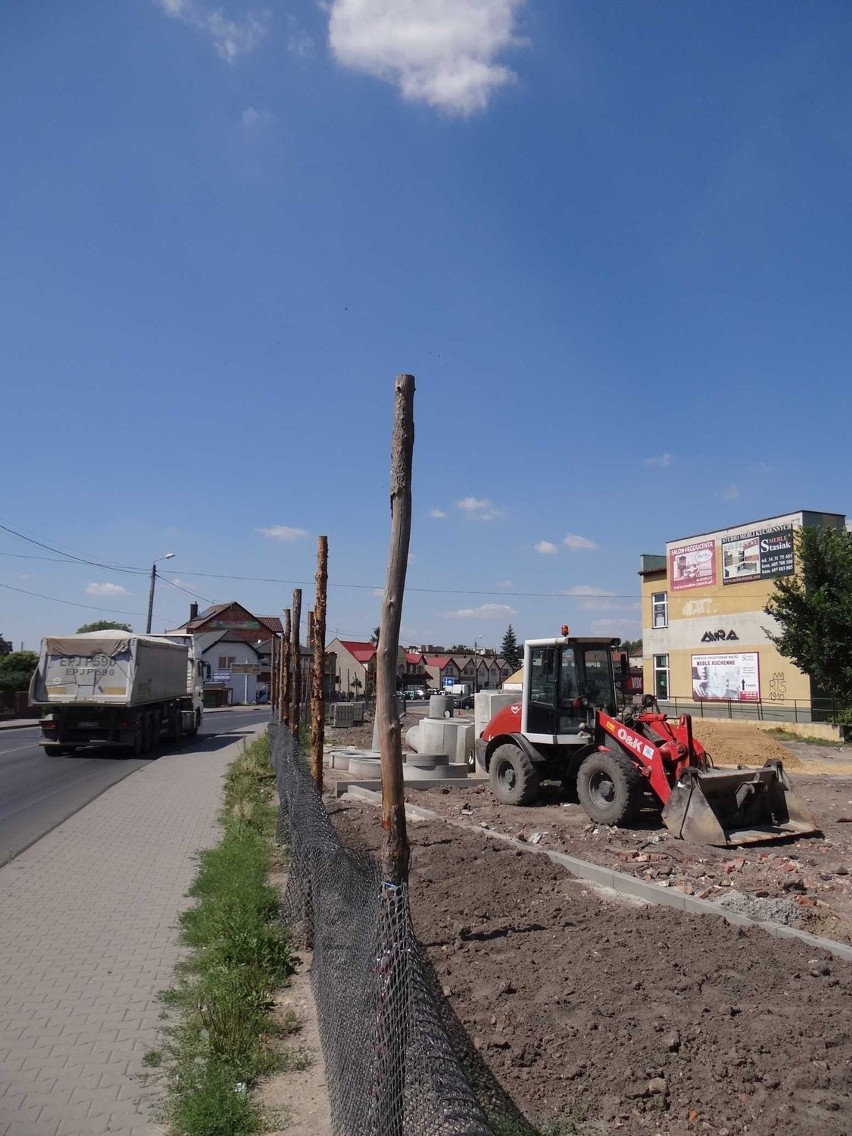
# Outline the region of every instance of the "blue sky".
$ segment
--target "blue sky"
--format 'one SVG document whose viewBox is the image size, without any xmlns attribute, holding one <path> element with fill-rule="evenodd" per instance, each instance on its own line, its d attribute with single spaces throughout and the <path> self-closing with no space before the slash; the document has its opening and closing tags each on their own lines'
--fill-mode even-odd
<svg viewBox="0 0 852 1136">
<path fill-rule="evenodd" d="M 240 0 L 89 0 L 84 6 L 5 0 L 0 10 L 0 129 L 2 428 L 7 469 L 0 524 L 104 567 L 68 561 L 0 529 L 0 632 L 19 645 L 119 611 L 142 628 L 151 560 L 174 551 L 162 574 L 207 600 L 237 600 L 266 615 L 289 605 L 293 585 L 303 581 L 309 607 L 318 533 L 330 538 L 329 636 L 367 637 L 378 621 L 389 535 L 388 474 L 394 374 L 416 374 L 414 516 L 403 641 L 497 644 L 510 621 L 522 638 L 555 634 L 563 621 L 579 632 L 638 635 L 638 555 L 663 551 L 665 540 L 798 509 L 848 512 L 852 250 L 852 10 L 847 3 L 617 3 L 594 0 L 306 0 L 255 6 Z M 182 621 L 193 596 L 159 584 L 154 629 Z"/>
</svg>

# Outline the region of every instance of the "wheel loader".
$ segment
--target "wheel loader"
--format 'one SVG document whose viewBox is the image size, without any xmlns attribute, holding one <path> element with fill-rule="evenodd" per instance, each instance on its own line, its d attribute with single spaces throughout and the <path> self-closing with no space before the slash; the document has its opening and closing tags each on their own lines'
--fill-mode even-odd
<svg viewBox="0 0 852 1136">
<path fill-rule="evenodd" d="M 771 761 L 759 768 L 718 769 L 692 732 L 692 718 L 685 713 L 675 721 L 660 712 L 654 698 L 646 695 L 641 708 L 617 711 L 613 651 L 620 639 L 570 637 L 566 626 L 561 637 L 527 641 L 524 646 L 524 674 L 521 700 L 496 712 L 476 742 L 476 763 L 488 773 L 495 797 L 504 804 L 529 805 L 537 799 L 541 780 L 557 780 L 576 795 L 592 821 L 616 826 L 634 818 L 650 793 L 662 806 L 662 821 L 675 836 L 694 843 L 730 846 L 794 837 L 820 832 L 811 812 L 792 787 L 780 761 Z"/>
</svg>

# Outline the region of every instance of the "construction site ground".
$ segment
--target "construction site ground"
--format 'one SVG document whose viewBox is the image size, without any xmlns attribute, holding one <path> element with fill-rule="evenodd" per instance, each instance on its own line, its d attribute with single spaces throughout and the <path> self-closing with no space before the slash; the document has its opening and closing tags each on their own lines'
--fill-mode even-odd
<svg viewBox="0 0 852 1136">
<path fill-rule="evenodd" d="M 511 1111 L 510 1097 L 538 1124 L 557 1117 L 578 1134 L 659 1133 L 668 1136 L 698 1132 L 838 1136 L 852 1132 L 852 967 L 798 941 L 776 940 L 761 931 L 626 899 L 579 881 L 547 859 L 488 837 L 491 829 L 721 903 L 756 919 L 769 919 L 852 944 L 852 747 L 781 741 L 732 722 L 696 723 L 697 731 L 718 764 L 754 765 L 779 756 L 821 826 L 822 836 L 732 849 L 691 846 L 670 836 L 651 806 L 627 829 L 595 825 L 556 785 L 544 786 L 540 803 L 527 809 L 497 805 L 486 780 L 406 792 L 409 802 L 465 824 L 464 829 L 437 821 L 410 823 L 414 925 L 450 1007 L 449 1024 L 479 1092 L 497 1110 Z M 328 769 L 327 804 L 342 838 L 352 846 L 377 848 L 382 837 L 377 810 L 368 804 L 335 798 L 334 782 L 347 776 Z M 337 730 L 327 743 L 369 747 L 373 729 L 368 722 L 361 733 Z"/>
</svg>

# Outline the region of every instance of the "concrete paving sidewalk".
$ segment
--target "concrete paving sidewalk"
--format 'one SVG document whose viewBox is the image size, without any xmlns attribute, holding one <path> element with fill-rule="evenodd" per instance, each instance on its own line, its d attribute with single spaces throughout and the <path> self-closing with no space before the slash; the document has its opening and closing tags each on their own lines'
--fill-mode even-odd
<svg viewBox="0 0 852 1136">
<path fill-rule="evenodd" d="M 197 871 L 197 852 L 216 843 L 223 773 L 243 747 L 239 741 L 221 748 L 161 757 L 115 785 L 0 871 L 0 1136 L 84 1136 L 107 1132 L 117 1136 L 154 1136 L 165 1131 L 155 1120 L 156 1089 L 144 1083 L 143 1055 L 157 1045 L 162 1006 L 156 995 L 170 985 L 179 956 L 177 916 L 190 903 L 185 894 Z M 250 740 L 266 727 L 246 726 L 242 733 Z"/>
</svg>

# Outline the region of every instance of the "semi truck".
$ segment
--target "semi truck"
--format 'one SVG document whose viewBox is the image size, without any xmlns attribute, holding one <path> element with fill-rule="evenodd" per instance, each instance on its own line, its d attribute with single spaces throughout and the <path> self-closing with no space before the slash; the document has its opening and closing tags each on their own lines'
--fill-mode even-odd
<svg viewBox="0 0 852 1136">
<path fill-rule="evenodd" d="M 138 635 L 115 629 L 65 636 L 50 636 L 42 640 L 37 667 L 30 683 L 30 702 L 44 711 L 40 723 L 42 735 L 39 741 L 48 756 L 68 755 L 86 746 L 122 746 L 138 757 L 153 748 L 163 738 L 174 741 L 197 734 L 203 714 L 203 664 L 197 658 L 193 637 L 184 635 L 166 636 Z"/>
</svg>

